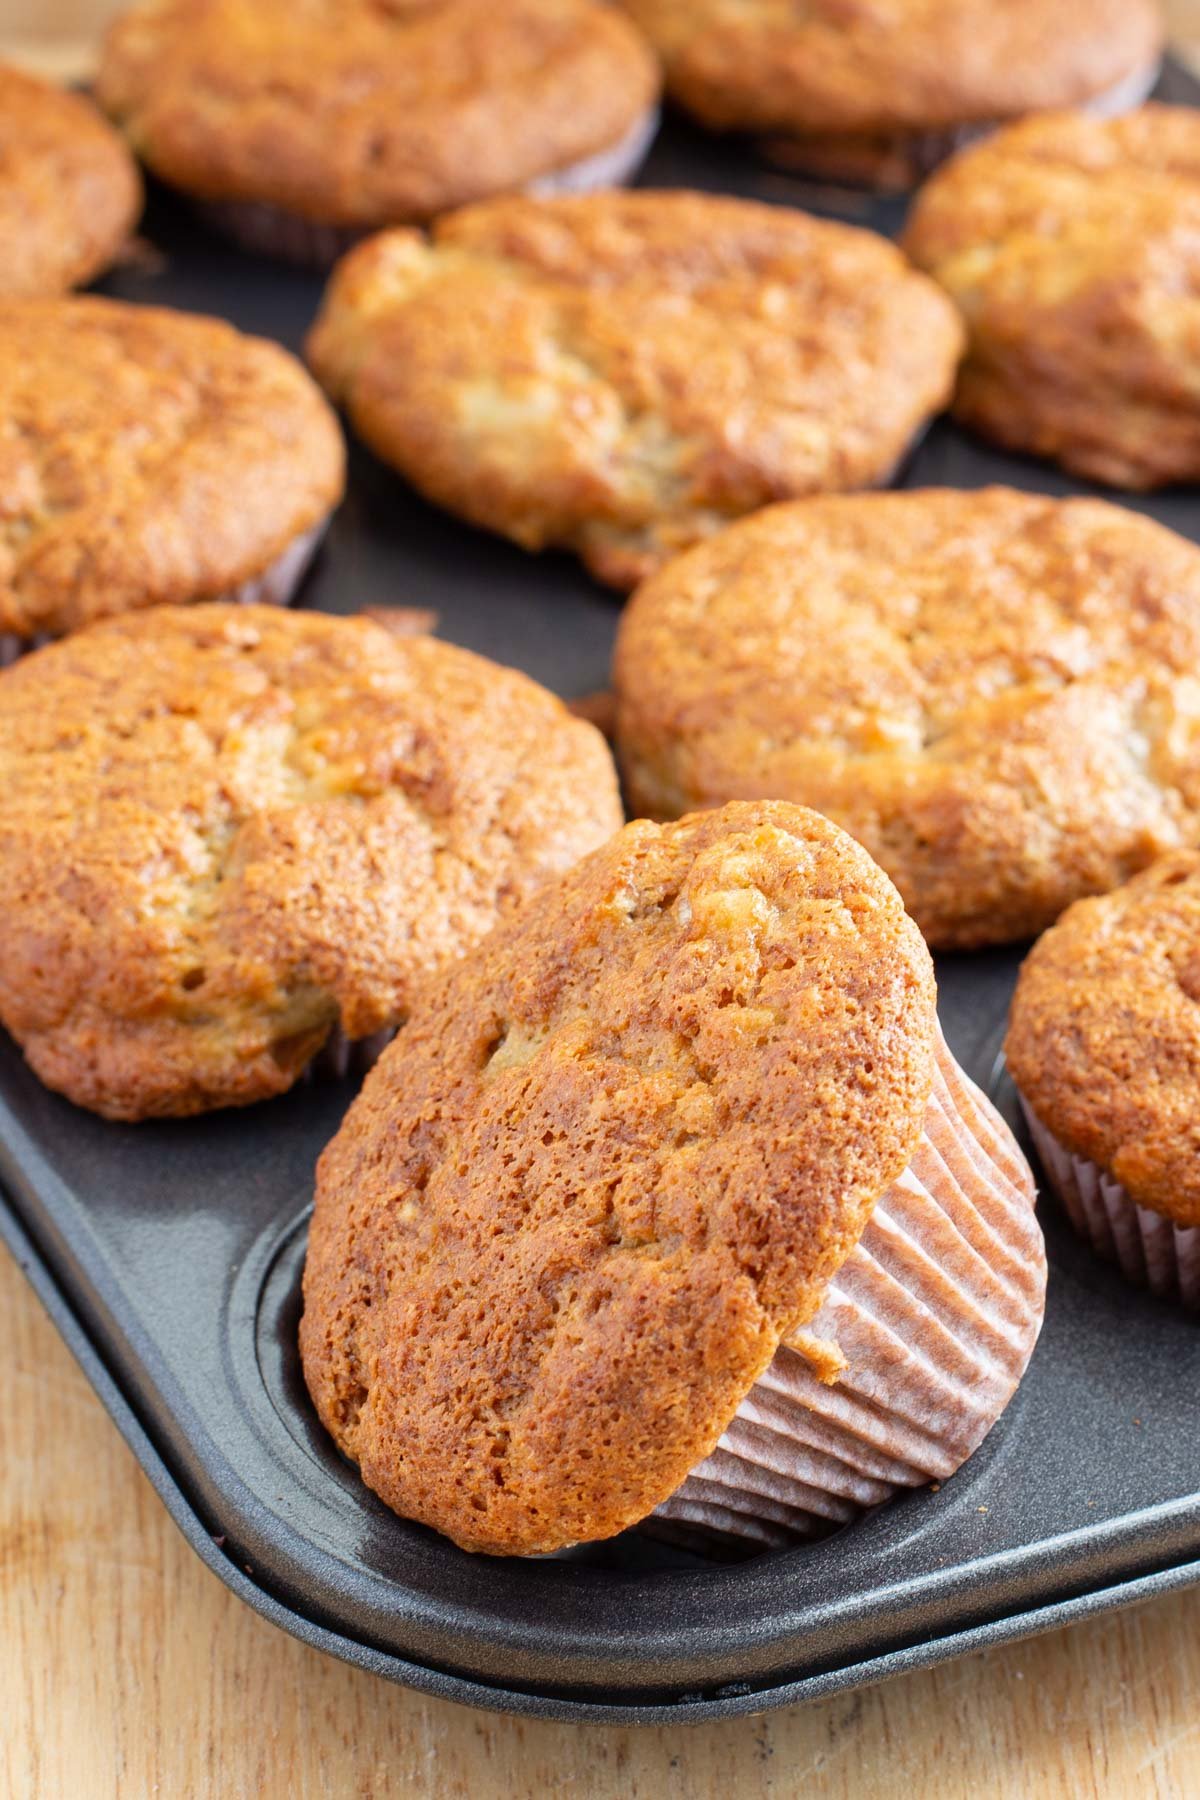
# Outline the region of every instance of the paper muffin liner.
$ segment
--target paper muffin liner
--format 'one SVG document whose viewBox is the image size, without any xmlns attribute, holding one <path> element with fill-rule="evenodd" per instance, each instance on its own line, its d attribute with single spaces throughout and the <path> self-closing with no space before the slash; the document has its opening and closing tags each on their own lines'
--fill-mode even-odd
<svg viewBox="0 0 1200 1800">
<path fill-rule="evenodd" d="M 1092 1161 L 1071 1154 L 1042 1123 L 1022 1095 L 1021 1103 L 1043 1169 L 1076 1230 L 1100 1257 L 1115 1264 L 1130 1281 L 1150 1289 L 1158 1297 L 1179 1302 L 1191 1310 L 1200 1310 L 1200 1228 L 1181 1227 L 1163 1215 L 1138 1205 L 1123 1186 Z"/>
<path fill-rule="evenodd" d="M 195 208 L 204 223 L 228 237 L 245 250 L 317 270 L 327 270 L 359 242 L 383 226 L 342 226 L 315 221 L 271 203 L 251 201 L 198 201 Z M 637 121 L 618 143 L 528 183 L 524 191 L 537 197 L 586 192 L 622 185 L 639 169 L 659 128 L 660 112 L 655 107 Z"/>
<path fill-rule="evenodd" d="M 825 1535 L 898 1493 L 952 1476 L 977 1448 L 1009 1403 L 1033 1353 L 1044 1314 L 1046 1264 L 1031 1172 L 1007 1126 L 939 1043 L 936 1077 L 923 1137 L 909 1168 L 881 1199 L 859 1244 L 832 1282 L 820 1311 L 807 1329 L 783 1346 L 747 1396 L 718 1445 L 642 1528 L 696 1548 L 766 1549 Z"/>
<path fill-rule="evenodd" d="M 840 138 L 836 135 L 808 140 L 773 134 L 759 139 L 759 149 L 765 159 L 787 170 L 857 186 L 901 190 L 917 185 L 957 151 L 980 141 L 1012 121 L 993 120 L 881 137 L 874 148 L 868 139 Z M 1141 105 L 1153 91 L 1161 75 L 1161 59 L 1136 69 L 1077 109 L 1097 119 L 1112 119 Z"/>
<path fill-rule="evenodd" d="M 217 602 L 240 604 L 264 604 L 287 605 L 293 598 L 315 555 L 328 524 L 328 517 L 295 538 L 265 571 L 221 595 L 212 597 Z M 10 632 L 0 634 L 0 668 L 10 666 L 23 656 L 54 641 L 54 635 L 44 632 L 26 636 Z"/>
<path fill-rule="evenodd" d="M 299 1079 L 303 1082 L 339 1080 L 352 1076 L 360 1078 L 368 1072 L 394 1038 L 398 1027 L 389 1027 L 363 1038 L 350 1039 L 339 1024 L 332 1031 L 324 1044 L 303 1071 Z"/>
</svg>

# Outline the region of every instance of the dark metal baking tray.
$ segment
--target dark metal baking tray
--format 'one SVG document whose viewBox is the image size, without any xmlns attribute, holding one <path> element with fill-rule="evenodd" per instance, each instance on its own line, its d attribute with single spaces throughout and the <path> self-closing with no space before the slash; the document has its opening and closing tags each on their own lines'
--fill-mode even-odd
<svg viewBox="0 0 1200 1800">
<path fill-rule="evenodd" d="M 0 1229 L 184 1534 L 211 1568 L 252 1605 L 298 1637 L 390 1678 L 454 1699 L 545 1716 L 637 1722 L 746 1712 L 834 1691 L 1050 1627 L 1200 1579 L 1200 1460 L 1196 1432 L 1200 1331 L 1183 1315 L 1128 1288 L 1075 1241 L 1049 1202 L 1043 1208 L 1053 1268 L 1046 1330 L 1028 1377 L 1008 1414 L 969 1467 L 938 1491 L 912 1494 L 819 1545 L 730 1565 L 710 1564 L 631 1533 L 609 1545 L 535 1563 L 473 1558 L 377 1504 L 320 1432 L 303 1390 L 295 1347 L 299 1279 L 315 1158 L 350 1098 L 346 1085 L 313 1086 L 267 1106 L 175 1125 L 110 1126 L 43 1090 L 8 1039 L 0 1040 Z M 393 476 L 356 450 L 350 492 L 304 596 L 307 604 L 348 612 L 370 603 L 434 606 L 444 636 L 526 669 L 567 696 L 604 686 L 618 604 L 563 557 L 532 558 L 425 508 Z M 320 295 L 318 279 L 242 256 L 196 229 L 183 208 L 155 196 L 146 229 L 163 257 L 142 259 L 105 284 L 124 297 L 214 312 L 297 346 Z M 721 187 L 895 226 L 901 206 L 803 187 L 672 121 L 649 164 L 648 181 Z M 946 959 L 939 968 L 943 1022 L 959 1059 L 1013 1116 L 999 1053 L 1017 955 Z M 990 452 L 941 422 L 911 459 L 902 482 L 973 487 L 994 480 L 1061 493 L 1073 486 L 1043 466 Z M 1147 501 L 1144 509 L 1200 540 L 1200 509 L 1190 493 Z M 1193 102 L 1200 89 L 1169 69 L 1166 91 Z"/>
</svg>

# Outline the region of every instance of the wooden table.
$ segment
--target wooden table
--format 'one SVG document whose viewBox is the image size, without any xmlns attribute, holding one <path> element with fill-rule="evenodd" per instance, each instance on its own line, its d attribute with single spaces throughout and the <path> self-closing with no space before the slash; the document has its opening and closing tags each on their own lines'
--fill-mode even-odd
<svg viewBox="0 0 1200 1800">
<path fill-rule="evenodd" d="M 265 1796 L 437 1796 L 437 1800 L 533 1796 L 679 1796 L 681 1800 L 750 1800 L 761 1795 L 900 1796 L 1160 1797 L 1189 1800 L 1200 1792 L 1200 1591 L 822 1704 L 713 1726 L 636 1731 L 526 1723 L 452 1706 L 394 1688 L 302 1647 L 250 1613 L 199 1563 L 177 1532 L 7 1254 L 0 1250 L 0 1319 L 5 1320 L 0 1382 L 0 1792 L 6 1800 L 85 1800 Z M 1200 47 L 1200 0 L 1173 0 L 1176 34 Z M 50 60 L 65 68 L 78 60 L 66 39 Z"/>
</svg>

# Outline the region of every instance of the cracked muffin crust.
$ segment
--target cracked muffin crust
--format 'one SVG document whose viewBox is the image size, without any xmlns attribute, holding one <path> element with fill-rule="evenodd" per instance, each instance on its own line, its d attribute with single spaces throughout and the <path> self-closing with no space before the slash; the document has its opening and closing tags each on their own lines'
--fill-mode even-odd
<svg viewBox="0 0 1200 1800">
<path fill-rule="evenodd" d="M 98 618 L 155 604 L 219 598 L 264 574 L 325 520 L 344 489 L 344 449 L 337 421 L 303 367 L 278 346 L 243 334 L 221 321 L 90 297 L 0 303 L 0 632 L 23 640 L 62 635 Z"/>
<path fill-rule="evenodd" d="M 888 880 L 838 828 L 796 806 L 739 806 L 663 828 L 634 823 L 421 991 L 403 1033 L 382 1057 L 321 1163 L 305 1277 L 301 1343 L 306 1379 L 323 1422 L 387 1504 L 478 1551 L 529 1554 L 612 1534 L 648 1515 L 708 1452 L 785 1335 L 812 1317 L 884 1188 L 905 1168 L 919 1139 L 934 1077 L 935 994 L 929 957 Z"/>
<path fill-rule="evenodd" d="M 0 63 L 0 297 L 52 295 L 93 280 L 114 260 L 137 222 L 143 201 L 136 165 L 119 136 L 85 99 Z"/>
<path fill-rule="evenodd" d="M 1200 477 L 1200 391 L 1197 387 L 1194 290 L 1200 268 L 1200 113 L 1152 104 L 1122 119 L 1102 123 L 1072 112 L 1031 119 L 956 157 L 920 192 L 904 235 L 905 247 L 945 288 L 962 310 L 970 341 L 955 400 L 955 416 L 1006 447 L 1055 459 L 1074 474 L 1135 491 Z"/>
<path fill-rule="evenodd" d="M 1200 1228 L 1200 854 L 1188 850 L 1165 857 L 1115 892 L 1076 904 L 1039 941 L 1021 969 L 1004 1054 L 1025 1103 L 1065 1150 L 1096 1165 L 1124 1188 L 1133 1202 L 1185 1228 Z"/>
<path fill-rule="evenodd" d="M 0 949 L 0 1017 L 46 1085 L 113 1119 L 179 1115 L 259 1100 L 288 1089 L 338 1025 L 350 1039 L 366 1038 L 402 1019 L 416 978 L 487 932 L 495 921 L 619 827 L 621 816 L 611 758 L 600 736 L 529 679 L 427 637 L 399 637 L 372 622 L 270 608 L 208 605 L 154 610 L 106 622 L 29 656 L 0 677 L 0 877 L 7 913 Z"/>
<path fill-rule="evenodd" d="M 145 0 L 119 16 L 108 36 L 97 83 L 97 96 L 157 176 L 205 201 L 257 203 L 318 224 L 358 229 L 427 219 L 449 208 L 560 172 L 626 142 L 654 111 L 659 83 L 654 57 L 627 20 L 594 0 L 308 0 Z"/>
<path fill-rule="evenodd" d="M 904 187 L 951 150 L 956 132 L 991 126 L 1034 110 L 1095 102 L 1117 110 L 1143 99 L 1153 83 L 1163 42 L 1162 16 L 1155 0 L 1085 0 L 1051 6 L 1040 0 L 813 0 L 799 7 L 793 0 L 620 0 L 662 56 L 669 94 L 710 128 L 760 133 L 781 159 L 827 177 Z"/>
<path fill-rule="evenodd" d="M 441 220 L 430 240 L 412 231 L 385 233 L 356 249 L 337 269 L 307 348 L 312 367 L 368 444 L 430 499 L 531 549 L 569 546 L 602 581 L 626 588 L 724 521 L 789 494 L 878 484 L 888 480 L 919 430 L 948 398 L 963 338 L 952 306 L 881 237 L 788 210 L 702 194 L 641 192 L 547 201 L 508 198 Z"/>
<path fill-rule="evenodd" d="M 973 494 L 939 490 L 797 501 L 739 523 L 670 566 L 635 595 L 620 624 L 614 667 L 619 752 L 633 809 L 654 818 L 767 794 L 813 805 L 851 831 L 892 876 L 931 945 L 961 950 L 1033 936 L 1080 896 L 1112 888 L 1165 851 L 1200 839 L 1200 701 L 1200 549 L 1144 517 L 1095 499 L 1061 501 L 997 488 Z"/>
</svg>

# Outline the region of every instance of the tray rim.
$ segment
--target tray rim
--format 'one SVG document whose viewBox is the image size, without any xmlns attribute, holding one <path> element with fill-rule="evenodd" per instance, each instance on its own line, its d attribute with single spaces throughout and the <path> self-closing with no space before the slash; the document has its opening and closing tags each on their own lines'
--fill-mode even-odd
<svg viewBox="0 0 1200 1800">
<path fill-rule="evenodd" d="M 694 1724 L 754 1714 L 824 1699 L 848 1690 L 876 1685 L 895 1675 L 931 1668 L 960 1656 L 1014 1643 L 1200 1584 L 1200 1557 L 1170 1564 L 1126 1581 L 1097 1587 L 1039 1607 L 1024 1609 L 803 1677 L 684 1696 L 675 1701 L 598 1701 L 530 1687 L 508 1688 L 407 1659 L 325 1626 L 284 1601 L 234 1562 L 213 1537 L 126 1396 L 87 1325 L 22 1222 L 9 1189 L 0 1186 L 0 1237 L 176 1526 L 202 1563 L 260 1616 L 306 1645 L 392 1682 L 433 1697 L 489 1711 L 570 1723 L 634 1725 Z"/>
</svg>

